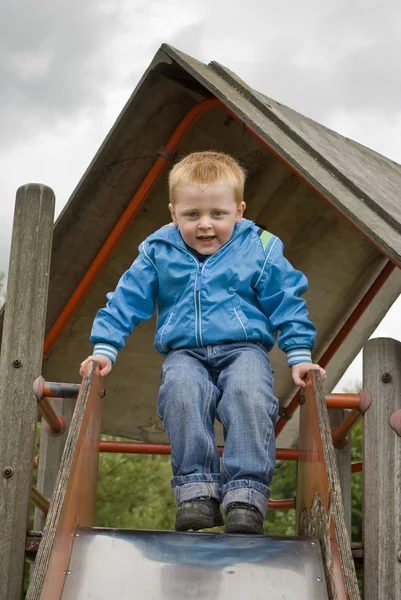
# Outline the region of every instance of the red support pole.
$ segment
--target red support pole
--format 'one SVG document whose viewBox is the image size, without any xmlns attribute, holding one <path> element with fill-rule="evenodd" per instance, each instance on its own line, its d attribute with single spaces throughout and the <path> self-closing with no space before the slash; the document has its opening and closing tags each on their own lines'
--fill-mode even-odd
<svg viewBox="0 0 401 600">
<path fill-rule="evenodd" d="M 50 502 L 40 494 L 40 493 L 33 485 L 31 488 L 31 497 L 32 501 L 39 510 L 45 515 L 47 515 L 50 506 Z"/>
<path fill-rule="evenodd" d="M 365 295 L 354 310 L 326 351 L 318 361 L 321 367 L 325 368 L 344 341 L 350 332 L 378 293 L 395 269 L 395 265 L 389 260 L 383 269 Z M 298 390 L 288 406 L 282 408 L 280 416 L 276 424 L 275 429 L 276 438 L 281 433 L 288 421 L 296 411 L 299 405 L 299 400 L 303 390 Z"/>
<path fill-rule="evenodd" d="M 294 509 L 295 507 L 295 500 L 293 499 L 285 499 L 281 500 L 269 500 L 268 504 L 268 508 L 270 509 L 281 510 Z"/>
<path fill-rule="evenodd" d="M 347 444 L 347 435 L 355 426 L 359 422 L 362 417 L 362 415 L 358 409 L 352 409 L 339 426 L 332 429 L 332 434 L 334 446 L 340 448 Z"/>
<path fill-rule="evenodd" d="M 100 441 L 100 446 L 99 450 L 102 454 L 103 452 L 112 453 L 135 454 L 167 455 L 171 455 L 171 447 L 166 444 L 151 444 L 131 442 L 105 441 Z M 276 451 L 276 456 L 277 460 L 286 460 L 297 461 L 299 457 L 299 449 L 280 449 L 279 447 Z M 223 453 L 223 448 L 219 447 L 219 453 L 221 457 Z"/>
<path fill-rule="evenodd" d="M 360 395 L 356 393 L 354 394 L 347 394 L 335 394 L 326 396 L 326 404 L 328 409 L 352 409 L 356 408 L 359 409 L 360 405 Z"/>
</svg>

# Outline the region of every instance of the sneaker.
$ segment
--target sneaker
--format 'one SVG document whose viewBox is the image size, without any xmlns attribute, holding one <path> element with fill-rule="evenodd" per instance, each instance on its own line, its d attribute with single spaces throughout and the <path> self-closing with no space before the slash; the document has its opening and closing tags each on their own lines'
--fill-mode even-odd
<svg viewBox="0 0 401 600">
<path fill-rule="evenodd" d="M 234 502 L 229 504 L 226 510 L 226 518 L 225 533 L 254 534 L 260 535 L 263 534 L 263 517 L 259 510 L 254 506 L 247 503 L 239 502 Z"/>
<path fill-rule="evenodd" d="M 215 498 L 204 498 L 200 497 L 192 500 L 186 501 L 180 504 L 177 510 L 175 527 L 176 531 L 187 531 L 191 529 L 195 531 L 202 529 L 224 525 L 224 521 L 220 509 L 220 504 Z"/>
</svg>

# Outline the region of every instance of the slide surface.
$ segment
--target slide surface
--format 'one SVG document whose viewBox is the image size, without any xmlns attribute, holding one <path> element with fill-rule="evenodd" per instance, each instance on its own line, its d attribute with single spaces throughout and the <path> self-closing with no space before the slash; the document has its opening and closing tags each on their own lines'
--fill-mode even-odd
<svg viewBox="0 0 401 600">
<path fill-rule="evenodd" d="M 323 600 L 328 598 L 319 541 L 308 538 L 228 535 L 205 533 L 180 533 L 164 531 L 126 530 L 79 528 L 76 533 L 61 600 L 131 600 L 137 598 L 143 600 L 205 600 L 246 599 L 259 600 Z"/>
</svg>

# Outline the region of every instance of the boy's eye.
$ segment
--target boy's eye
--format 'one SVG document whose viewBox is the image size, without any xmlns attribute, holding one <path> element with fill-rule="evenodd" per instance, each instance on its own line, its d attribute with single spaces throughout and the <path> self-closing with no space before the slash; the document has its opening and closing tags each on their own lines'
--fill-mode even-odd
<svg viewBox="0 0 401 600">
<path fill-rule="evenodd" d="M 196 211 L 192 211 L 186 214 L 188 215 L 186 216 L 191 217 L 195 217 L 197 216 L 197 212 Z"/>
<path fill-rule="evenodd" d="M 221 211 L 213 211 L 213 216 L 217 216 L 218 217 L 223 215 L 223 212 Z"/>
</svg>

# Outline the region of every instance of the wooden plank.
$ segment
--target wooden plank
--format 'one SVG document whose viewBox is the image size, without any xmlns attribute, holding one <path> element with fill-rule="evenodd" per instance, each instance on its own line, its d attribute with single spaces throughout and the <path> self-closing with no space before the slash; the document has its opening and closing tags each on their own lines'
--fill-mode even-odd
<svg viewBox="0 0 401 600">
<path fill-rule="evenodd" d="M 29 506 L 37 412 L 37 403 L 32 391 L 32 383 L 41 371 L 52 241 L 52 235 L 55 199 L 53 191 L 44 185 L 28 184 L 17 190 L 14 218 L 3 335 L 1 351 L 0 377 L 0 522 L 3 526 L 0 541 L 0 600 L 19 600 L 22 588 L 25 542 Z"/>
<path fill-rule="evenodd" d="M 307 376 L 307 387 L 302 392 L 302 402 L 300 414 L 300 433 L 299 437 L 300 459 L 298 463 L 297 506 L 297 534 L 319 538 L 321 545 L 330 600 L 360 600 L 360 595 L 351 550 L 349 538 L 345 523 L 339 478 L 329 419 L 326 406 L 324 389 L 318 371 L 310 371 Z"/>
<path fill-rule="evenodd" d="M 351 489 L 351 477 L 352 479 L 351 466 L 352 445 L 351 441 L 352 433 L 349 433 L 347 437 L 347 444 L 342 448 L 335 448 L 335 452 L 340 481 L 342 499 L 343 503 L 346 527 L 350 538 L 351 538 L 351 516 L 352 512 Z M 348 411 L 340 409 L 338 410 L 329 410 L 329 418 L 331 427 L 334 428 L 341 424 Z"/>
<path fill-rule="evenodd" d="M 60 468 L 50 506 L 30 585 L 25 600 L 57 600 L 61 597 L 75 533 L 78 526 L 93 526 L 95 519 L 99 447 L 101 420 L 101 397 L 100 380 L 96 373 L 96 362 L 91 362 L 84 377 L 61 462 Z"/>
<path fill-rule="evenodd" d="M 401 563 L 397 556 L 401 548 L 401 503 L 401 438 L 391 427 L 389 423 L 391 415 L 401 407 L 401 343 L 392 339 L 377 338 L 367 342 L 363 354 L 363 377 L 364 387 L 371 393 L 372 403 L 364 416 L 363 479 L 363 532 L 364 554 L 364 600 L 401 600 Z"/>
</svg>

